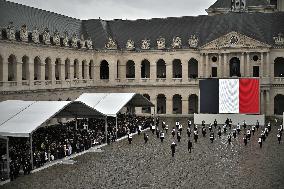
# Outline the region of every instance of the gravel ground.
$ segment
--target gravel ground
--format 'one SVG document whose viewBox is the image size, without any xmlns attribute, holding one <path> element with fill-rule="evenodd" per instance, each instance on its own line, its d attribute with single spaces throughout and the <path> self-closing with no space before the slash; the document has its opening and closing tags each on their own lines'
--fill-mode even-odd
<svg viewBox="0 0 284 189">
<path fill-rule="evenodd" d="M 261 150 L 257 142 L 259 131 L 252 138 L 245 147 L 242 140 L 242 132 L 236 139 L 232 139 L 232 145 L 227 144 L 227 135 L 222 134 L 220 139 L 215 136 L 216 139 L 212 145 L 209 140 L 209 136 L 203 138 L 199 130 L 199 139 L 197 143 L 193 143 L 193 148 L 192 153 L 188 153 L 187 146 L 186 125 L 184 121 L 184 128 L 181 143 L 177 143 L 176 156 L 172 159 L 170 148 L 173 139 L 170 132 L 175 120 L 167 120 L 172 124 L 163 144 L 150 131 L 148 144 L 144 145 L 143 135 L 139 136 L 134 136 L 133 143 L 129 145 L 127 139 L 102 148 L 103 152 L 97 153 L 92 152 L 75 158 L 76 163 L 72 165 L 57 165 L 36 173 L 18 178 L 14 181 L 2 186 L 2 188 L 21 188 L 35 189 L 72 188 L 76 189 L 83 188 L 106 189 L 111 188 L 115 189 L 122 188 L 153 188 L 157 189 L 174 188 L 276 188 L 284 188 L 284 152 L 283 141 L 279 145 L 276 136 L 276 128 L 272 128 L 272 132 L 264 143 Z"/>
</svg>

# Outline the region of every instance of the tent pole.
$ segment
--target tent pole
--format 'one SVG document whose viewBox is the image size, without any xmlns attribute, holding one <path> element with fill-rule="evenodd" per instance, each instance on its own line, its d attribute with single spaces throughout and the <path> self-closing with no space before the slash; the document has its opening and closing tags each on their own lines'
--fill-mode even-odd
<svg viewBox="0 0 284 189">
<path fill-rule="evenodd" d="M 10 177 L 10 164 L 9 149 L 9 137 L 7 137 L 7 145 L 6 143 L 7 153 L 6 151 L 7 155 L 7 173 L 9 179 Z"/>
<path fill-rule="evenodd" d="M 30 153 L 31 157 L 31 161 L 30 159 L 31 163 L 31 165 L 32 171 L 34 167 L 33 162 L 33 154 L 32 141 L 32 133 L 30 133 L 30 151 L 31 155 Z"/>
<path fill-rule="evenodd" d="M 118 132 L 118 124 L 117 115 L 116 117 L 116 140 L 118 136 L 117 134 Z"/>
<path fill-rule="evenodd" d="M 108 133 L 107 126 L 108 128 L 107 119 L 107 115 L 105 118 L 105 131 L 106 143 L 109 141 L 107 141 L 108 139 Z"/>
</svg>

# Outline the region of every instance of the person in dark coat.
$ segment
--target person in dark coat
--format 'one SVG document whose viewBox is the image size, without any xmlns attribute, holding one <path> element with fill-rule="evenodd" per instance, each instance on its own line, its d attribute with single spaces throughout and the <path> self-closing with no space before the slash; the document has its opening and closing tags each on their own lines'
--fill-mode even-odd
<svg viewBox="0 0 284 189">
<path fill-rule="evenodd" d="M 247 145 L 247 137 L 245 133 L 243 139 L 245 146 Z"/>
<path fill-rule="evenodd" d="M 192 147 L 192 143 L 189 138 L 188 143 L 188 150 L 190 154 L 191 152 Z"/>
<path fill-rule="evenodd" d="M 218 135 L 220 139 L 221 136 L 221 130 L 220 125 L 218 129 Z"/>
<path fill-rule="evenodd" d="M 189 138 L 191 134 L 191 130 L 189 126 L 187 129 L 187 134 Z"/>
<path fill-rule="evenodd" d="M 257 128 L 253 125 L 251 130 L 253 135 L 254 135 L 256 129 Z"/>
<path fill-rule="evenodd" d="M 165 137 L 165 135 L 163 131 L 161 131 L 160 134 L 160 139 L 162 143 Z"/>
<path fill-rule="evenodd" d="M 194 139 L 196 143 L 198 139 L 198 131 L 196 129 L 194 132 Z"/>
<path fill-rule="evenodd" d="M 177 132 L 177 139 L 179 143 L 181 139 L 181 133 L 179 132 Z"/>
<path fill-rule="evenodd" d="M 212 124 L 210 122 L 209 127 L 209 132 L 212 132 Z"/>
<path fill-rule="evenodd" d="M 171 147 L 172 157 L 174 157 L 176 149 L 177 144 L 174 142 L 172 142 Z"/>
<path fill-rule="evenodd" d="M 160 131 L 158 127 L 156 129 L 156 134 L 157 138 L 160 138 Z"/>
<path fill-rule="evenodd" d="M 263 141 L 262 137 L 259 137 L 258 142 L 260 146 L 261 149 L 262 147 L 262 141 Z"/>
<path fill-rule="evenodd" d="M 228 144 L 231 144 L 231 137 L 232 139 L 231 134 L 230 132 L 229 135 L 227 137 L 228 140 Z"/>
<path fill-rule="evenodd" d="M 210 138 L 209 136 L 211 143 L 213 143 L 214 139 L 214 133 L 212 131 L 210 134 Z"/>
<path fill-rule="evenodd" d="M 132 134 L 130 132 L 128 135 L 128 141 L 130 145 L 132 142 Z"/>
<path fill-rule="evenodd" d="M 281 141 L 281 134 L 279 133 L 277 135 L 279 145 Z"/>
<path fill-rule="evenodd" d="M 217 124 L 217 120 L 215 118 L 213 125 L 214 123 L 214 127 L 216 130 Z"/>
<path fill-rule="evenodd" d="M 202 128 L 202 134 L 204 138 L 206 135 L 206 129 L 204 125 Z"/>
<path fill-rule="evenodd" d="M 144 133 L 144 137 L 145 145 L 148 141 L 148 136 L 149 138 L 148 134 Z"/>
<path fill-rule="evenodd" d="M 175 135 L 175 128 L 173 128 L 171 134 L 172 132 L 172 137 L 176 136 Z"/>
<path fill-rule="evenodd" d="M 258 119 L 256 123 L 256 127 L 257 131 L 258 131 L 260 124 L 259 126 L 259 122 Z"/>
</svg>

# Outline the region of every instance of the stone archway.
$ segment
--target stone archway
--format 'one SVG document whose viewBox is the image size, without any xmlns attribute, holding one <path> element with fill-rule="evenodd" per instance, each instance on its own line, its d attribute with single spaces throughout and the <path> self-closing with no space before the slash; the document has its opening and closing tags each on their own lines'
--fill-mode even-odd
<svg viewBox="0 0 284 189">
<path fill-rule="evenodd" d="M 189 101 L 188 104 L 188 112 L 189 114 L 198 113 L 198 96 L 196 94 L 192 94 L 191 96 L 190 94 L 188 101 Z"/>
<path fill-rule="evenodd" d="M 283 115 L 284 109 L 284 95 L 280 94 L 279 94 L 275 96 L 274 101 L 274 114 L 279 115 Z"/>
<path fill-rule="evenodd" d="M 230 63 L 230 77 L 234 77 L 233 76 L 237 77 L 241 77 L 240 70 L 240 62 L 239 58 L 235 57 L 231 58 L 229 65 Z"/>
<path fill-rule="evenodd" d="M 188 63 L 188 77 L 191 78 L 198 78 L 198 61 L 196 59 L 192 58 L 191 58 Z"/>
<path fill-rule="evenodd" d="M 126 67 L 126 78 L 135 78 L 135 62 L 133 60 L 129 60 L 128 62 L 127 60 Z"/>
<path fill-rule="evenodd" d="M 16 56 L 12 54 L 12 55 L 9 56 L 8 61 L 8 81 L 16 81 L 17 79 L 17 61 Z"/>
<path fill-rule="evenodd" d="M 150 78 L 150 62 L 146 59 L 144 59 L 141 64 L 141 78 Z"/>
<path fill-rule="evenodd" d="M 159 59 L 157 62 L 157 68 L 156 73 L 157 71 L 156 75 L 157 73 L 157 78 L 166 78 L 166 64 L 164 60 L 163 59 Z"/>
<path fill-rule="evenodd" d="M 173 103 L 173 109 L 172 113 L 175 114 L 182 114 L 182 99 L 181 95 L 177 94 L 176 93 L 173 97 L 172 101 Z"/>
<path fill-rule="evenodd" d="M 107 61 L 105 60 L 103 60 L 100 65 L 100 79 L 109 79 L 109 65 Z"/>
<path fill-rule="evenodd" d="M 277 57 L 274 61 L 274 77 L 284 77 L 284 58 L 282 57 Z"/>
<path fill-rule="evenodd" d="M 166 114 L 166 98 L 164 94 L 159 94 L 157 97 L 157 113 L 160 114 Z"/>
<path fill-rule="evenodd" d="M 182 64 L 180 59 L 174 59 L 172 63 L 172 73 L 173 73 L 172 77 L 175 78 L 182 78 Z"/>
</svg>

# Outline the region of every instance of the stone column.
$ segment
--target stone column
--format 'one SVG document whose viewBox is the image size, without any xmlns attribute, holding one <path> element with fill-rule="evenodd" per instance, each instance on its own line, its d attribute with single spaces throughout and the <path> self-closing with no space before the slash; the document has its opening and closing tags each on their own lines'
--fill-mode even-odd
<svg viewBox="0 0 284 189">
<path fill-rule="evenodd" d="M 266 66 L 267 72 L 266 73 L 266 77 L 270 77 L 271 76 L 270 73 L 271 75 L 270 64 L 271 64 L 270 61 L 270 54 L 271 53 L 267 52 L 266 57 Z"/>
<path fill-rule="evenodd" d="M 135 79 L 137 83 L 139 83 L 141 79 L 141 61 L 135 61 Z"/>
<path fill-rule="evenodd" d="M 153 107 L 151 107 L 151 114 L 152 114 L 156 113 L 157 115 L 157 96 L 150 96 L 150 100 L 155 106 L 155 108 Z M 155 110 L 156 112 L 153 111 Z"/>
<path fill-rule="evenodd" d="M 225 52 L 224 57 L 224 73 L 223 74 L 225 78 L 228 77 L 229 77 L 228 68 L 227 55 Z"/>
<path fill-rule="evenodd" d="M 273 80 L 275 76 L 274 75 L 274 65 L 275 65 L 274 61 L 270 63 L 270 75 Z"/>
<path fill-rule="evenodd" d="M 27 74 L 27 80 L 29 80 L 29 85 L 32 86 L 33 86 L 34 82 L 34 63 L 30 62 L 30 60 L 27 62 L 28 66 L 28 74 L 27 72 L 28 76 Z"/>
<path fill-rule="evenodd" d="M 223 72 L 222 61 L 222 54 L 217 54 L 219 55 L 218 60 L 218 65 L 217 74 L 219 75 L 216 75 L 220 78 L 224 77 L 223 76 Z"/>
<path fill-rule="evenodd" d="M 108 60 L 109 66 L 109 81 L 110 81 L 114 82 L 116 79 L 116 74 L 117 76 L 116 72 L 117 74 L 116 69 L 117 71 L 116 61 L 114 60 L 110 60 L 109 62 Z"/>
<path fill-rule="evenodd" d="M 78 60 L 78 67 L 74 67 L 74 71 L 76 68 L 77 71 L 78 80 L 79 78 L 81 81 L 82 77 L 82 62 Z"/>
<path fill-rule="evenodd" d="M 245 67 L 244 56 L 244 52 L 242 52 L 241 55 L 240 67 L 241 77 L 244 77 L 245 75 Z"/>
<path fill-rule="evenodd" d="M 84 68 L 84 78 L 88 80 L 89 78 L 89 65 L 86 61 L 84 65 L 84 66 L 83 70 Z"/>
<path fill-rule="evenodd" d="M 73 80 L 74 78 L 74 61 L 71 61 L 70 59 L 70 71 L 69 76 L 70 80 Z"/>
<path fill-rule="evenodd" d="M 45 79 L 45 66 L 46 62 L 45 64 L 44 62 L 40 64 L 40 76 L 39 80 L 44 81 Z"/>
<path fill-rule="evenodd" d="M 250 55 L 248 52 L 246 55 L 247 58 L 246 63 L 246 71 L 245 75 L 246 77 L 250 77 Z"/>
<path fill-rule="evenodd" d="M 23 63 L 21 62 L 17 62 L 16 68 L 17 66 L 16 71 L 15 77 L 17 77 L 15 79 L 18 83 L 18 85 L 21 85 L 22 79 L 22 67 Z"/>
<path fill-rule="evenodd" d="M 188 80 L 189 77 L 188 72 L 188 64 L 187 60 L 182 60 L 182 78 L 183 82 L 189 81 Z"/>
<path fill-rule="evenodd" d="M 173 112 L 173 103 L 172 96 L 167 96 L 166 101 L 166 114 L 172 114 Z"/>
<path fill-rule="evenodd" d="M 264 56 L 262 51 L 261 54 L 261 65 L 260 70 L 261 74 L 260 75 L 262 79 L 265 75 L 265 71 L 264 68 L 265 70 L 264 63 Z"/>
<path fill-rule="evenodd" d="M 56 79 L 55 76 L 55 63 L 51 62 L 51 78 L 52 84 L 55 84 Z"/>
<path fill-rule="evenodd" d="M 62 61 L 58 62 L 59 66 L 58 64 L 59 68 L 59 80 L 64 81 L 65 79 L 65 64 L 61 63 L 63 62 Z"/>
<path fill-rule="evenodd" d="M 186 95 L 182 96 L 182 114 L 184 115 L 188 114 L 188 108 L 189 110 L 188 106 L 189 106 L 188 96 L 184 96 Z"/>
<path fill-rule="evenodd" d="M 259 91 L 261 92 L 261 100 L 260 98 L 261 105 L 260 110 L 261 108 L 261 114 L 265 114 L 265 105 L 266 107 L 264 96 L 264 91 L 263 90 Z"/>
<path fill-rule="evenodd" d="M 92 78 L 92 80 L 96 79 L 94 78 L 95 74 L 95 68 L 94 63 L 90 64 L 91 67 L 90 78 Z"/>
<path fill-rule="evenodd" d="M 270 108 L 271 104 L 270 103 L 270 91 L 268 90 L 266 90 L 266 104 L 265 105 L 266 109 L 265 107 L 266 111 L 266 115 L 271 115 Z"/>
<path fill-rule="evenodd" d="M 171 61 L 166 61 L 166 77 L 168 82 L 172 82 L 173 74 L 173 65 Z"/>
<path fill-rule="evenodd" d="M 157 64 L 155 60 L 149 60 L 150 62 L 150 79 L 154 82 L 156 82 L 157 74 Z"/>
<path fill-rule="evenodd" d="M 199 77 L 202 78 L 204 77 L 204 54 L 200 54 L 200 60 L 198 66 L 199 64 L 198 72 L 199 70 Z"/>
<path fill-rule="evenodd" d="M 211 66 L 209 64 L 209 56 L 206 52 L 205 57 L 205 77 L 208 78 L 209 78 L 211 74 L 210 73 L 210 68 Z"/>
</svg>

